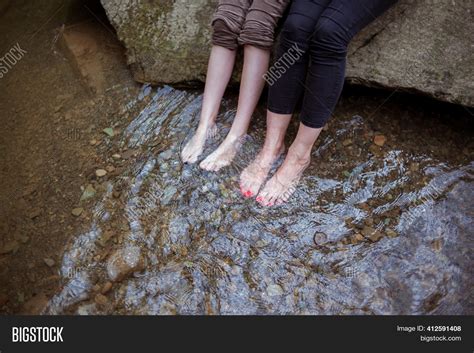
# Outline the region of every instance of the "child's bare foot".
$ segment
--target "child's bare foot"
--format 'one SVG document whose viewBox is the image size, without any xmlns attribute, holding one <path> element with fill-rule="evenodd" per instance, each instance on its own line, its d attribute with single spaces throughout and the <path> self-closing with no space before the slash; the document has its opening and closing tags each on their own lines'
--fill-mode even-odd
<svg viewBox="0 0 474 353">
<path fill-rule="evenodd" d="M 200 167 L 205 170 L 210 171 L 217 171 L 226 166 L 230 165 L 235 156 L 239 150 L 242 144 L 242 138 L 229 135 L 228 134 L 226 138 L 215 151 L 208 156 L 205 160 L 201 162 Z"/>
<path fill-rule="evenodd" d="M 195 134 L 187 143 L 183 149 L 181 153 L 181 158 L 184 163 L 195 163 L 200 155 L 202 154 L 206 140 L 209 138 L 213 138 L 217 133 L 217 128 L 215 124 L 206 128 L 198 127 Z"/>
<path fill-rule="evenodd" d="M 298 183 L 304 171 L 310 163 L 310 154 L 301 156 L 290 148 L 287 156 L 282 165 L 271 179 L 266 184 L 262 191 L 259 194 L 256 201 L 265 206 L 272 206 L 276 204 L 278 205 L 286 202 L 295 191 Z"/>
<path fill-rule="evenodd" d="M 261 186 L 267 177 L 273 164 L 280 156 L 284 151 L 286 147 L 283 146 L 276 152 L 264 149 L 263 148 L 249 166 L 242 171 L 240 178 L 240 189 L 243 196 L 249 198 L 255 196 L 258 192 Z"/>
</svg>

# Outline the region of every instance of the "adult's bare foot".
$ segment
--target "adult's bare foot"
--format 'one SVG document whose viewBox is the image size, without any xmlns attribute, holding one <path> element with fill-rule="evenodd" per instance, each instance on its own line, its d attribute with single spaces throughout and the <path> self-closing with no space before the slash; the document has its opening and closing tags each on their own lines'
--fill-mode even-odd
<svg viewBox="0 0 474 353">
<path fill-rule="evenodd" d="M 267 177 L 273 164 L 285 150 L 285 145 L 278 149 L 276 153 L 272 150 L 262 149 L 251 163 L 242 172 L 240 176 L 240 190 L 244 197 L 249 198 L 256 195 Z"/>
<path fill-rule="evenodd" d="M 212 126 L 204 128 L 199 126 L 194 135 L 186 144 L 181 153 L 181 158 L 184 163 L 195 163 L 203 151 L 205 143 L 208 138 L 213 138 L 217 133 L 217 128 L 214 123 Z"/>
<path fill-rule="evenodd" d="M 212 153 L 204 160 L 200 163 L 200 167 L 205 170 L 210 171 L 217 171 L 224 167 L 230 165 L 240 148 L 242 144 L 242 137 L 236 137 L 229 134 L 216 150 Z"/>
<path fill-rule="evenodd" d="M 279 205 L 287 201 L 296 190 L 297 185 L 304 171 L 310 165 L 310 155 L 300 155 L 290 148 L 287 157 L 275 174 L 266 184 L 256 199 L 256 201 L 265 206 Z"/>
</svg>

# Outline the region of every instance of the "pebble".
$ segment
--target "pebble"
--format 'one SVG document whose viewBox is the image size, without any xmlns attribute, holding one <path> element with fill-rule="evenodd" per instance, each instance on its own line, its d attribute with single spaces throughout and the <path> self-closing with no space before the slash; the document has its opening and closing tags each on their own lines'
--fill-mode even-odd
<svg viewBox="0 0 474 353">
<path fill-rule="evenodd" d="M 283 289 L 280 285 L 276 284 L 272 284 L 267 287 L 267 294 L 270 296 L 279 296 L 283 294 L 284 293 Z"/>
<path fill-rule="evenodd" d="M 374 144 L 381 147 L 386 143 L 387 138 L 383 135 L 375 135 L 374 140 Z"/>
<path fill-rule="evenodd" d="M 107 175 L 107 171 L 104 169 L 97 169 L 95 173 L 97 177 L 105 177 L 103 176 Z"/>
<path fill-rule="evenodd" d="M 101 293 L 104 294 L 108 293 L 112 287 L 113 283 L 109 281 L 107 282 L 103 285 L 101 289 Z"/>
<path fill-rule="evenodd" d="M 89 143 L 91 146 L 95 146 L 97 144 L 97 140 L 95 139 L 92 139 L 92 141 L 91 139 Z"/>
<path fill-rule="evenodd" d="M 115 134 L 113 128 L 105 128 L 104 130 L 103 128 L 103 132 L 110 137 L 114 137 Z"/>
<path fill-rule="evenodd" d="M 17 250 L 18 251 L 20 245 L 15 239 L 4 244 L 4 246 L 0 248 L 0 254 L 7 254 L 13 252 L 14 254 Z"/>
<path fill-rule="evenodd" d="M 115 167 L 111 165 L 109 165 L 106 167 L 106 171 L 109 173 L 113 173 L 111 172 L 115 171 Z"/>
<path fill-rule="evenodd" d="M 81 201 L 91 198 L 96 195 L 96 191 L 94 188 L 92 184 L 88 184 L 82 194 L 80 200 Z"/>
<path fill-rule="evenodd" d="M 343 141 L 342 144 L 344 146 L 348 146 L 352 144 L 352 140 L 351 139 L 347 139 Z"/>
<path fill-rule="evenodd" d="M 108 298 L 102 294 L 101 295 L 100 293 L 96 295 L 94 299 L 97 304 L 102 305 L 106 305 L 108 302 Z"/>
<path fill-rule="evenodd" d="M 113 153 L 112 158 L 117 160 L 121 159 L 121 155 L 119 154 L 114 154 Z"/>
<path fill-rule="evenodd" d="M 129 275 L 133 272 L 141 270 L 144 268 L 144 261 L 139 247 L 135 246 L 131 246 L 121 249 L 119 249 L 112 254 L 109 258 L 106 265 L 108 276 L 111 281 L 119 281 L 123 279 Z"/>
<path fill-rule="evenodd" d="M 43 260 L 48 267 L 53 267 L 55 265 L 55 261 L 53 259 L 49 258 L 44 258 Z"/>
<path fill-rule="evenodd" d="M 365 226 L 362 230 L 361 232 L 363 236 L 369 239 L 374 242 L 375 242 L 382 238 L 383 236 L 381 232 L 371 227 L 367 226 Z"/>
<path fill-rule="evenodd" d="M 84 209 L 80 207 L 78 208 L 74 208 L 71 213 L 76 217 L 79 217 L 82 213 Z"/>
<path fill-rule="evenodd" d="M 387 235 L 387 236 L 392 238 L 397 237 L 398 234 L 393 230 L 389 228 L 388 227 L 385 231 L 385 232 Z"/>
</svg>

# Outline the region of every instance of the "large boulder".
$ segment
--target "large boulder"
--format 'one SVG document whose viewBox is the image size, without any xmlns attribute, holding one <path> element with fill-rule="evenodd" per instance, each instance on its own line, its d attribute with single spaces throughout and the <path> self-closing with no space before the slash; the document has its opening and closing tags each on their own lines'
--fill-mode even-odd
<svg viewBox="0 0 474 353">
<path fill-rule="evenodd" d="M 360 33 L 350 45 L 347 79 L 351 82 L 372 86 L 376 86 L 422 93 L 446 101 L 474 107 L 474 90 L 472 78 L 474 74 L 474 44 L 472 38 L 474 32 L 473 9 L 473 0 L 440 1 L 420 0 L 402 0 Z M 101 0 L 109 18 L 127 49 L 128 60 L 136 81 L 154 83 L 180 83 L 205 79 L 211 34 L 210 22 L 217 0 Z"/>
</svg>

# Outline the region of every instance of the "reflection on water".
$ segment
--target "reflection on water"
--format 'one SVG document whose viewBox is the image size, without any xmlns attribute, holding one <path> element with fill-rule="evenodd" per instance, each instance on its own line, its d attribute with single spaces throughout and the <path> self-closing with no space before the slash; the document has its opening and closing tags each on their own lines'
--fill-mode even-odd
<svg viewBox="0 0 474 353">
<path fill-rule="evenodd" d="M 375 314 L 472 313 L 472 236 L 474 228 L 474 162 L 450 163 L 425 154 L 422 143 L 409 147 L 395 141 L 381 148 L 372 143 L 370 120 L 359 116 L 337 120 L 322 136 L 310 167 L 291 201 L 282 207 L 264 208 L 239 196 L 238 175 L 257 152 L 264 136 L 263 110 L 256 113 L 256 123 L 232 166 L 217 174 L 204 172 L 195 165 L 182 165 L 179 158 L 180 149 L 195 127 L 202 97 L 196 93 L 166 87 L 155 89 L 145 86 L 137 99 L 129 104 L 129 111 L 139 111 L 124 131 L 118 144 L 110 147 L 109 154 L 128 154 L 121 174 L 109 180 L 107 190 L 96 203 L 89 231 L 76 237 L 65 252 L 62 262 L 63 289 L 49 302 L 47 313 L 73 312 L 81 314 L 112 313 L 138 314 Z M 140 249 L 144 265 L 112 286 L 105 299 L 95 295 L 107 281 L 107 261 L 116 249 Z M 207 147 L 205 155 L 218 145 L 231 123 L 235 110 L 235 99 L 227 99 L 220 120 L 221 135 Z"/>
</svg>

